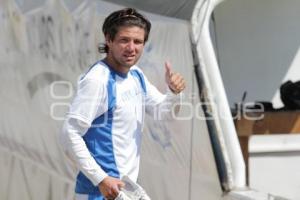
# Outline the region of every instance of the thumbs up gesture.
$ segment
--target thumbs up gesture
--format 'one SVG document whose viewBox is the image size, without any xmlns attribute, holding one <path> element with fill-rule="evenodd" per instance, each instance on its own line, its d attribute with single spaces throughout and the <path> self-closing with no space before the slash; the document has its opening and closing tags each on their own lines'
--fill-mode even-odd
<svg viewBox="0 0 300 200">
<path fill-rule="evenodd" d="M 182 76 L 178 73 L 172 71 L 171 64 L 169 62 L 165 62 L 165 76 L 166 82 L 168 85 L 170 89 L 173 93 L 177 94 L 184 90 L 185 86 L 185 81 Z"/>
</svg>

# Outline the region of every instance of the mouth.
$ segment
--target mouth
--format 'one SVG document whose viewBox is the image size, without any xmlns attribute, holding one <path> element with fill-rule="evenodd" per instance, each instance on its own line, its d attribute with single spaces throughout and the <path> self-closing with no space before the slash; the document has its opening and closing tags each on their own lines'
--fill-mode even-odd
<svg viewBox="0 0 300 200">
<path fill-rule="evenodd" d="M 135 59 L 135 55 L 124 55 L 125 59 L 128 61 L 134 60 Z"/>
</svg>

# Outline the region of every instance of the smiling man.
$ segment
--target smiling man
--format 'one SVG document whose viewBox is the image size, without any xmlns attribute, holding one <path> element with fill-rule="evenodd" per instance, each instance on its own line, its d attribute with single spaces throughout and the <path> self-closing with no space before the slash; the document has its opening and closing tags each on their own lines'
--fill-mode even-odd
<svg viewBox="0 0 300 200">
<path fill-rule="evenodd" d="M 178 105 L 179 94 L 185 87 L 185 81 L 180 74 L 172 72 L 170 64 L 166 61 L 165 66 L 166 83 L 169 89 L 166 94 L 161 94 L 147 79 L 141 70 L 135 65 L 141 56 L 151 28 L 151 23 L 142 15 L 132 8 L 127 8 L 112 13 L 105 20 L 102 28 L 106 41 L 104 45 L 99 48 L 100 53 L 107 53 L 106 57 L 92 66 L 79 80 L 77 93 L 73 101 L 62 131 L 62 138 L 63 146 L 76 162 L 80 170 L 76 182 L 76 198 L 93 200 L 112 199 L 116 198 L 124 184 L 121 179 L 124 175 L 134 181 L 138 178 L 143 121 L 145 111 L 152 113 L 156 111 L 161 112 L 158 116 L 170 116 L 175 105 Z"/>
</svg>

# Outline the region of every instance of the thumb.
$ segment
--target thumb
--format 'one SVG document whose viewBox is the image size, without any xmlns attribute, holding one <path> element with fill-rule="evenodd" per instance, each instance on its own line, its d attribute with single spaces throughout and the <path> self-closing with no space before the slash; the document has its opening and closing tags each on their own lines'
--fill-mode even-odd
<svg viewBox="0 0 300 200">
<path fill-rule="evenodd" d="M 165 64 L 165 70 L 166 76 L 170 77 L 172 73 L 171 69 L 171 65 L 169 61 L 166 61 Z"/>
</svg>

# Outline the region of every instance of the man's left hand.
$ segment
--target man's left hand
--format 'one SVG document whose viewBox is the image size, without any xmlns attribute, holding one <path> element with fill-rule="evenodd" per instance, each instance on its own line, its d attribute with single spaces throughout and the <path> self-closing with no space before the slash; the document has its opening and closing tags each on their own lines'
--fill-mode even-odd
<svg viewBox="0 0 300 200">
<path fill-rule="evenodd" d="M 183 77 L 178 73 L 172 71 L 171 66 L 169 62 L 165 62 L 165 70 L 166 70 L 165 74 L 165 78 L 168 85 L 170 89 L 173 93 L 177 94 L 184 90 L 185 86 L 185 81 Z"/>
</svg>

